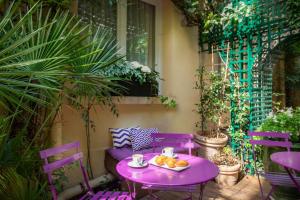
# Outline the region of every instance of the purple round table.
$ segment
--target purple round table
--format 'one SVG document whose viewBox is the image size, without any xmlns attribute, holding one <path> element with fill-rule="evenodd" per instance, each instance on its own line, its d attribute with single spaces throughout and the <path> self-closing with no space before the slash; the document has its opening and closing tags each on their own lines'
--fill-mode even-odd
<svg viewBox="0 0 300 200">
<path fill-rule="evenodd" d="M 177 186 L 202 185 L 209 181 L 213 179 L 218 175 L 219 171 L 218 167 L 210 161 L 206 159 L 199 157 L 191 156 L 183 154 L 178 154 L 178 159 L 183 159 L 189 161 L 190 167 L 184 170 L 179 172 L 168 169 L 166 169 L 149 164 L 146 168 L 132 168 L 128 166 L 128 162 L 132 161 L 131 157 L 126 158 L 118 163 L 116 169 L 119 174 L 127 180 L 131 181 L 135 183 L 139 183 L 147 185 L 162 186 L 169 186 L 167 187 Z M 157 153 L 144 154 L 144 159 L 147 161 L 154 157 Z"/>
<path fill-rule="evenodd" d="M 282 166 L 283 166 L 298 189 L 300 192 L 300 187 L 290 171 L 291 170 L 293 170 L 300 171 L 300 152 L 286 151 L 284 152 L 277 152 L 272 154 L 271 156 L 271 160 L 276 163 Z"/>
</svg>

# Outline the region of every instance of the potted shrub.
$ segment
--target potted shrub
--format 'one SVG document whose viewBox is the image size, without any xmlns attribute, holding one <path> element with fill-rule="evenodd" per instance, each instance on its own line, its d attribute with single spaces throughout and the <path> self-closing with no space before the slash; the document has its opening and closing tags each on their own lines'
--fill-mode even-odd
<svg viewBox="0 0 300 200">
<path fill-rule="evenodd" d="M 270 112 L 268 116 L 258 129 L 257 131 L 262 131 L 266 132 L 270 131 L 279 132 L 290 133 L 290 140 L 293 144 L 293 148 L 297 151 L 299 151 L 300 145 L 300 107 L 298 107 L 294 109 L 292 108 L 287 108 L 281 109 L 275 108 L 274 111 Z M 274 151 L 278 151 L 278 149 L 270 148 L 264 148 L 263 151 L 263 158 L 264 167 L 266 171 L 271 171 L 278 170 L 280 171 L 279 167 L 275 164 L 271 164 L 269 157 L 273 152 Z"/>
<path fill-rule="evenodd" d="M 239 173 L 241 168 L 241 166 L 237 158 L 233 156 L 230 147 L 226 146 L 222 150 L 215 154 L 210 158 L 216 165 L 218 165 L 220 171 L 218 176 L 215 179 L 218 184 L 224 186 L 231 186 L 235 185 L 238 181 L 239 177 Z"/>
<path fill-rule="evenodd" d="M 220 71 L 215 71 L 207 72 L 204 67 L 200 67 L 197 71 L 197 80 L 195 89 L 199 90 L 200 94 L 199 102 L 196 104 L 197 108 L 196 111 L 200 116 L 200 121 L 195 125 L 201 129 L 196 137 L 197 142 L 203 146 L 203 152 L 199 153 L 204 157 L 209 158 L 214 154 L 218 152 L 218 149 L 225 147 L 228 141 L 228 137 L 225 133 L 226 128 L 222 125 L 226 121 L 223 116 L 229 111 L 230 89 L 230 85 L 227 76 L 226 68 Z"/>
<path fill-rule="evenodd" d="M 266 119 L 261 125 L 258 129 L 260 131 L 266 131 L 283 132 L 290 133 L 290 139 L 293 144 L 293 147 L 299 147 L 300 137 L 300 107 L 298 107 L 294 109 L 292 108 L 285 108 L 280 110 L 275 108 L 275 110 L 269 113 L 268 117 Z"/>
<path fill-rule="evenodd" d="M 158 85 L 159 73 L 153 69 L 147 66 L 143 65 L 136 61 L 132 62 L 122 60 L 118 64 L 113 67 L 107 68 L 104 72 L 106 76 L 112 77 L 116 77 L 120 80 L 115 80 L 118 84 L 122 86 L 118 93 L 112 94 L 115 96 L 125 95 L 123 96 L 158 96 Z"/>
</svg>

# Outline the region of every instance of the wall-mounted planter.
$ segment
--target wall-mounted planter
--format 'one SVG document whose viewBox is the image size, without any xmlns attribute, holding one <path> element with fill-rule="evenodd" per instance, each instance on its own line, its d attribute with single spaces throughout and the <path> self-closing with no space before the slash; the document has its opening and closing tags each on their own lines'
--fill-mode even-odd
<svg viewBox="0 0 300 200">
<path fill-rule="evenodd" d="M 118 85 L 119 84 L 123 87 L 127 88 L 127 90 L 121 92 L 122 97 L 123 96 L 130 96 L 147 97 L 153 97 L 158 96 L 158 86 L 154 84 L 145 82 L 147 83 L 140 84 L 139 82 L 135 81 L 118 81 Z M 121 95 L 114 94 L 112 95 L 115 96 L 119 96 Z"/>
</svg>

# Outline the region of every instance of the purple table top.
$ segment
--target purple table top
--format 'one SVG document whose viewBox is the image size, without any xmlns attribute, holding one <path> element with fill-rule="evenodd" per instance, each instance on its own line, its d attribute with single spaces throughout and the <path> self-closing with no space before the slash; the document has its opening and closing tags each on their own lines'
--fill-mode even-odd
<svg viewBox="0 0 300 200">
<path fill-rule="evenodd" d="M 164 169 L 156 166 L 148 165 L 147 167 L 138 169 L 129 167 L 127 163 L 131 161 L 131 157 L 126 158 L 118 163 L 116 168 L 118 173 L 123 177 L 128 180 L 138 183 L 146 184 L 151 185 L 176 186 L 193 185 L 200 184 L 210 180 L 214 178 L 218 175 L 219 171 L 218 167 L 214 164 L 208 160 L 200 157 L 191 156 L 183 154 L 178 154 L 178 158 L 187 160 L 190 164 L 190 167 L 180 172 L 173 171 L 168 169 Z M 158 154 L 153 153 L 149 153 L 144 155 L 145 160 L 149 160 Z"/>
<path fill-rule="evenodd" d="M 271 156 L 271 160 L 276 163 L 288 168 L 298 171 L 300 171 L 300 152 L 296 152 L 290 151 L 291 152 L 286 151 L 284 152 L 277 152 L 272 154 Z"/>
</svg>

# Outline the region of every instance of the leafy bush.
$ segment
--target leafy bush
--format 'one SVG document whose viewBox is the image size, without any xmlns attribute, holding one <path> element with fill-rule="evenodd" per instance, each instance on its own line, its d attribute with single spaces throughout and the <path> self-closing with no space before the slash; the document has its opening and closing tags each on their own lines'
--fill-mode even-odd
<svg viewBox="0 0 300 200">
<path fill-rule="evenodd" d="M 300 107 L 295 108 L 297 109 L 288 108 L 281 110 L 272 111 L 267 118 L 261 125 L 258 129 L 260 131 L 271 131 L 282 132 L 286 132 L 290 133 L 291 139 L 292 142 L 295 143 L 300 142 Z"/>
<path fill-rule="evenodd" d="M 47 186 L 47 182 L 41 183 L 36 179 L 34 177 L 28 178 L 27 179 L 17 173 L 15 169 L 11 168 L 6 168 L 4 169 L 0 169 L 0 199 L 7 200 L 40 200 L 41 198 L 46 199 L 50 199 L 47 193 L 45 193 L 45 189 Z"/>
<path fill-rule="evenodd" d="M 47 190 L 42 193 L 36 192 L 43 184 L 46 178 L 42 172 L 41 163 L 38 152 L 42 149 L 48 148 L 50 144 L 49 139 L 52 124 L 63 103 L 70 102 L 80 109 L 87 98 L 92 103 L 99 103 L 113 107 L 109 96 L 115 85 L 111 82 L 112 77 L 103 76 L 103 70 L 112 66 L 122 58 L 117 55 L 117 44 L 111 38 L 108 31 L 100 29 L 93 31 L 89 25 L 81 24 L 80 20 L 67 12 L 44 9 L 42 4 L 37 3 L 28 9 L 15 4 L 6 9 L 6 13 L 0 19 L 0 80 L 1 84 L 0 93 L 1 114 L 0 119 L 0 176 L 8 168 L 13 168 L 15 175 L 1 176 L 1 192 L 10 190 L 11 194 L 17 194 L 20 188 L 27 189 L 26 193 L 34 192 L 38 197 L 41 193 L 44 197 Z M 10 178 L 19 179 L 20 186 L 16 187 L 12 184 L 7 184 Z M 11 199 L 25 199 L 13 196 Z M 33 180 L 34 185 L 25 179 Z M 37 199 L 37 197 L 28 198 L 26 199 Z"/>
<path fill-rule="evenodd" d="M 145 66 L 135 61 L 134 62 L 124 61 L 120 61 L 120 62 L 112 67 L 105 69 L 104 74 L 105 76 L 114 77 L 118 77 L 125 80 L 129 80 L 136 81 L 142 84 L 147 82 L 153 84 L 157 84 L 157 82 L 159 78 L 159 73 L 153 69 L 151 69 L 147 66 Z"/>
<path fill-rule="evenodd" d="M 220 151 L 212 156 L 210 159 L 211 160 L 217 165 L 221 165 L 232 166 L 239 164 L 238 159 L 237 157 L 233 156 L 233 154 L 231 148 L 228 146 L 226 146 Z"/>
<path fill-rule="evenodd" d="M 241 1 L 236 4 L 230 3 L 224 7 L 222 13 L 218 14 L 210 13 L 206 19 L 205 22 L 204 28 L 206 32 L 211 33 L 218 29 L 221 29 L 223 33 L 225 38 L 230 38 L 235 32 L 238 36 L 242 37 L 247 34 L 256 30 L 260 22 L 256 4 L 247 4 Z"/>
<path fill-rule="evenodd" d="M 217 133 L 219 133 L 221 128 L 221 119 L 222 115 L 229 111 L 230 89 L 230 84 L 228 79 L 228 75 L 225 68 L 221 72 L 215 71 L 207 72 L 204 66 L 197 68 L 197 75 L 196 73 L 197 80 L 196 84 L 195 89 L 199 90 L 200 96 L 199 102 L 195 105 L 197 106 L 196 111 L 201 117 L 200 121 L 196 125 L 202 129 L 202 131 L 206 129 L 208 120 L 216 125 Z"/>
</svg>

